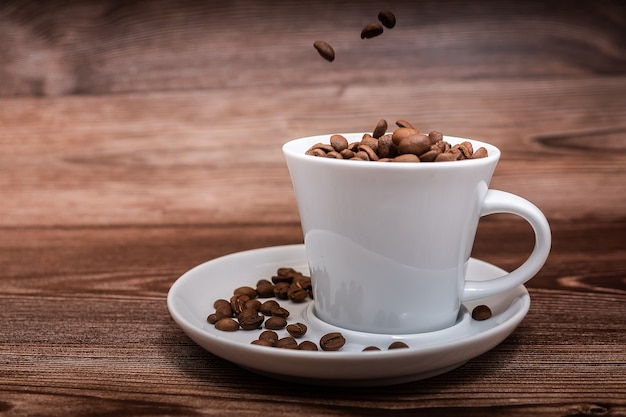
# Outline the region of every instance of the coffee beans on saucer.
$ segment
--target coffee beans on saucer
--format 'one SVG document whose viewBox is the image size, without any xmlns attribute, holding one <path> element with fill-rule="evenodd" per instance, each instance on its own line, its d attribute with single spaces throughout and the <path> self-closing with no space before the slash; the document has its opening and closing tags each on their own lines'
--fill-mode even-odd
<svg viewBox="0 0 626 417">
<path fill-rule="evenodd" d="M 397 128 L 391 133 L 386 133 L 388 123 L 383 119 L 379 119 L 371 134 L 366 132 L 359 142 L 348 143 L 347 139 L 338 133 L 330 136 L 329 143 L 317 143 L 306 151 L 307 155 L 337 159 L 344 159 L 360 161 L 399 162 L 445 162 L 484 158 L 489 154 L 483 146 L 475 150 L 472 144 L 468 141 L 453 145 L 442 139 L 443 135 L 440 131 L 421 132 L 410 123 L 402 119 L 396 122 Z"/>
<path fill-rule="evenodd" d="M 472 317 L 474 320 L 481 321 L 489 319 L 492 315 L 492 311 L 491 310 L 488 306 L 484 305 L 477 305 L 472 311 Z"/>
</svg>

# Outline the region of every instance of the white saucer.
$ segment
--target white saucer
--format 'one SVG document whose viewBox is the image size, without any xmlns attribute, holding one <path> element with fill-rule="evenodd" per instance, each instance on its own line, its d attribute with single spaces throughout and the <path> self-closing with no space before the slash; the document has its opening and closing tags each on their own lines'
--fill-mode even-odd
<svg viewBox="0 0 626 417">
<path fill-rule="evenodd" d="M 406 335 L 371 334 L 341 329 L 321 321 L 313 313 L 313 301 L 300 303 L 279 299 L 279 303 L 290 311 L 289 323 L 303 322 L 309 329 L 301 340 L 311 340 L 319 346 L 319 340 L 325 333 L 340 331 L 348 341 L 342 350 L 334 352 L 293 350 L 251 345 L 251 341 L 256 339 L 262 330 L 228 332 L 220 331 L 206 321 L 207 316 L 214 311 L 213 302 L 220 298 L 229 299 L 235 288 L 243 285 L 254 286 L 260 278 L 270 279 L 278 267 L 291 267 L 307 274 L 308 268 L 303 245 L 289 245 L 245 251 L 218 258 L 202 264 L 185 273 L 172 286 L 168 294 L 167 303 L 171 316 L 187 335 L 206 350 L 251 371 L 279 379 L 323 385 L 362 386 L 389 385 L 418 380 L 445 373 L 490 350 L 512 333 L 526 315 L 530 306 L 530 298 L 525 286 L 520 286 L 505 294 L 465 303 L 455 325 L 441 331 Z M 506 271 L 482 261 L 471 258 L 468 270 L 468 280 L 485 280 L 503 275 Z M 482 321 L 473 320 L 469 312 L 480 303 L 489 306 L 494 314 L 490 319 Z M 386 350 L 393 341 L 404 341 L 410 348 Z M 362 351 L 363 347 L 377 345 L 382 351 Z M 280 337 L 288 336 L 287 330 L 279 330 Z"/>
</svg>

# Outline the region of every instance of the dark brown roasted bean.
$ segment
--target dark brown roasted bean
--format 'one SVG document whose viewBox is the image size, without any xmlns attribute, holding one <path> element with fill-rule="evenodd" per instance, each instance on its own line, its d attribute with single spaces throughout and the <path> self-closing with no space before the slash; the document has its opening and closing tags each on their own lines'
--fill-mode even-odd
<svg viewBox="0 0 626 417">
<path fill-rule="evenodd" d="M 299 338 L 305 335 L 308 329 L 306 325 L 302 323 L 296 323 L 294 324 L 290 324 L 286 326 L 286 330 L 291 336 L 295 338 Z"/>
<path fill-rule="evenodd" d="M 366 25 L 362 28 L 361 35 L 361 39 L 369 39 L 378 36 L 383 33 L 383 29 L 384 30 L 382 25 L 378 23 L 370 23 Z"/>
<path fill-rule="evenodd" d="M 481 321 L 489 319 L 492 315 L 492 311 L 491 310 L 488 306 L 484 305 L 477 305 L 472 311 L 472 317 L 474 320 Z"/>
<path fill-rule="evenodd" d="M 343 335 L 339 332 L 332 332 L 324 335 L 320 340 L 320 347 L 325 351 L 336 351 L 340 349 L 345 345 L 346 341 Z"/>
<path fill-rule="evenodd" d="M 330 143 L 333 148 L 335 151 L 340 153 L 344 150 L 348 148 L 348 143 L 347 139 L 343 136 L 338 134 L 335 134 L 330 137 Z"/>
<path fill-rule="evenodd" d="M 409 122 L 405 120 L 401 119 L 395 122 L 398 127 L 403 128 L 408 128 L 415 129 L 413 125 Z"/>
<path fill-rule="evenodd" d="M 396 341 L 392 343 L 391 343 L 388 348 L 389 350 L 403 348 L 408 348 L 409 346 L 405 343 L 400 341 Z"/>
<path fill-rule="evenodd" d="M 287 326 L 287 322 L 285 318 L 276 316 L 272 316 L 265 321 L 265 328 L 272 330 L 279 330 L 284 328 Z"/>
<path fill-rule="evenodd" d="M 373 130 L 372 137 L 377 139 L 379 138 L 386 133 L 388 126 L 387 121 L 384 119 L 380 119 L 377 123 L 375 129 Z"/>
<path fill-rule="evenodd" d="M 396 24 L 396 19 L 395 15 L 390 11 L 386 10 L 378 13 L 378 18 L 382 25 L 387 28 L 390 29 L 394 28 Z"/>
<path fill-rule="evenodd" d="M 281 306 L 279 304 L 277 301 L 273 300 L 267 300 L 261 304 L 259 311 L 266 316 L 271 316 L 271 312 L 273 308 L 277 308 Z"/>
<path fill-rule="evenodd" d="M 298 347 L 300 350 L 309 351 L 318 351 L 318 348 L 316 344 L 310 341 L 304 341 L 300 343 Z"/>
<path fill-rule="evenodd" d="M 233 319 L 231 318 L 222 318 L 215 323 L 215 328 L 222 331 L 227 331 L 231 332 L 235 331 L 239 329 L 239 323 Z"/>
<path fill-rule="evenodd" d="M 324 41 L 320 40 L 316 40 L 313 45 L 321 57 L 330 62 L 332 62 L 335 58 L 335 52 L 331 45 Z"/>
<path fill-rule="evenodd" d="M 264 340 L 270 342 L 271 342 L 272 346 L 279 338 L 279 334 L 272 330 L 265 330 L 259 335 L 258 339 L 260 340 Z"/>
<path fill-rule="evenodd" d="M 298 342 L 292 337 L 288 336 L 280 339 L 273 345 L 278 348 L 291 349 L 298 349 Z"/>
</svg>

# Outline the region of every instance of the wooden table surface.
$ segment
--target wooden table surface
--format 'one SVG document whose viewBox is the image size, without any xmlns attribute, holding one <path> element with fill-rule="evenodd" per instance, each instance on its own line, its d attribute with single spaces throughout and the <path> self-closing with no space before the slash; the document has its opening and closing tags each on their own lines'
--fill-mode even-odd
<svg viewBox="0 0 626 417">
<path fill-rule="evenodd" d="M 52 415 L 392 415 L 624 416 L 626 412 L 626 4 L 620 1 L 348 1 L 127 2 L 112 0 L 85 2 L 1 1 L 0 11 L 0 416 Z M 516 331 L 499 346 L 449 373 L 426 380 L 389 387 L 329 388 L 287 383 L 255 375 L 205 351 L 187 338 L 170 316 L 165 302 L 169 288 L 181 274 L 202 262 L 242 250 L 303 242 L 294 194 L 280 148 L 289 139 L 316 134 L 372 130 L 378 118 L 411 120 L 422 130 L 480 139 L 498 145 L 504 153 L 490 186 L 521 195 L 538 205 L 551 223 L 554 247 L 544 268 L 527 285 L 532 301 L 530 311 Z M 508 214 L 482 219 L 472 255 L 509 270 L 519 264 L 532 248 L 532 233 L 526 223 Z M 396 13 L 398 25 L 375 39 L 361 40 L 359 31 L 385 7 Z M 326 63 L 312 47 L 317 38 L 335 46 L 336 61 Z"/>
</svg>

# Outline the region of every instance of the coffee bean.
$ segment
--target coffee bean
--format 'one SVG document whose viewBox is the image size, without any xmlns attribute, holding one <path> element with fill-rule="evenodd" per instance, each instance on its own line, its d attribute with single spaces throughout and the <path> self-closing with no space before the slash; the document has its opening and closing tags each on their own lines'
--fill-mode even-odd
<svg viewBox="0 0 626 417">
<path fill-rule="evenodd" d="M 378 36 L 383 33 L 383 29 L 384 30 L 382 25 L 378 23 L 370 23 L 366 25 L 362 28 L 361 35 L 361 39 L 369 39 Z"/>
<path fill-rule="evenodd" d="M 405 120 L 401 119 L 395 122 L 398 127 L 403 128 L 408 128 L 415 129 L 413 125 L 409 122 Z"/>
<path fill-rule="evenodd" d="M 335 134 L 330 137 L 330 143 L 333 148 L 335 151 L 340 153 L 348 148 L 348 143 L 347 139 L 343 136 L 338 134 Z"/>
<path fill-rule="evenodd" d="M 389 350 L 403 348 L 408 348 L 409 346 L 405 343 L 400 341 L 396 341 L 392 343 L 391 343 L 388 348 Z"/>
<path fill-rule="evenodd" d="M 456 148 L 460 151 L 462 159 L 470 159 L 472 156 L 474 151 L 473 150 L 472 144 L 469 142 L 465 141 L 460 144 L 455 145 L 455 149 Z"/>
<path fill-rule="evenodd" d="M 353 158 L 356 154 L 352 150 L 348 149 L 344 149 L 344 150 L 340 152 L 340 153 L 344 159 L 349 159 Z"/>
<path fill-rule="evenodd" d="M 287 321 L 285 318 L 276 316 L 272 316 L 266 320 L 264 324 L 265 328 L 272 330 L 279 330 L 285 328 L 287 325 Z"/>
<path fill-rule="evenodd" d="M 396 18 L 394 14 L 390 11 L 387 10 L 379 12 L 378 17 L 379 21 L 381 22 L 383 26 L 390 29 L 394 28 L 396 24 Z"/>
<path fill-rule="evenodd" d="M 258 295 L 257 291 L 253 288 L 248 286 L 241 286 L 243 287 L 239 287 L 234 290 L 234 295 L 246 295 L 250 298 L 248 299 L 253 299 L 257 297 Z"/>
<path fill-rule="evenodd" d="M 301 273 L 293 268 L 289 267 L 282 267 L 277 269 L 276 274 L 277 277 L 281 277 L 290 278 L 290 282 L 296 277 L 301 275 Z M 333 150 L 328 148 L 329 145 L 324 145 L 321 146 L 323 146 L 329 150 Z"/>
<path fill-rule="evenodd" d="M 320 347 L 325 351 L 336 351 L 340 349 L 345 345 L 346 341 L 344 337 L 341 333 L 337 332 L 332 332 L 324 335 L 320 340 Z"/>
<path fill-rule="evenodd" d="M 288 310 L 282 307 L 278 306 L 271 308 L 271 316 L 286 318 L 289 317 L 290 313 Z"/>
<path fill-rule="evenodd" d="M 289 334 L 295 338 L 299 338 L 305 335 L 307 331 L 307 327 L 305 324 L 301 323 L 297 323 L 293 324 L 286 325 L 286 329 Z"/>
<path fill-rule="evenodd" d="M 274 295 L 274 284 L 269 281 L 269 280 L 264 279 L 258 281 L 256 286 L 256 290 L 259 298 L 266 298 L 273 297 Z"/>
<path fill-rule="evenodd" d="M 222 318 L 224 317 L 220 317 L 216 314 L 214 313 L 207 315 L 207 322 L 211 324 L 214 324 Z"/>
<path fill-rule="evenodd" d="M 226 331 L 231 332 L 235 331 L 239 329 L 239 323 L 233 319 L 231 318 L 222 318 L 215 323 L 215 328 L 222 331 Z"/>
<path fill-rule="evenodd" d="M 312 290 L 312 281 L 310 276 L 300 275 L 296 277 L 294 277 L 293 283 L 291 284 L 296 285 L 307 290 Z"/>
<path fill-rule="evenodd" d="M 261 303 L 258 299 L 251 299 L 245 303 L 245 308 L 255 310 L 257 313 L 260 309 Z"/>
<path fill-rule="evenodd" d="M 338 159 L 343 159 L 343 157 L 340 153 L 335 151 L 331 151 L 326 154 L 325 157 L 329 158 Z"/>
<path fill-rule="evenodd" d="M 386 133 L 388 126 L 387 122 L 385 119 L 381 119 L 377 122 L 376 126 L 373 131 L 372 136 L 372 137 L 377 139 L 379 138 Z"/>
<path fill-rule="evenodd" d="M 375 151 L 369 146 L 367 145 L 360 145 L 360 151 L 356 154 L 359 154 L 359 152 L 363 152 L 368 155 L 367 156 L 367 160 L 372 161 L 377 161 L 379 158 Z"/>
<path fill-rule="evenodd" d="M 238 315 L 241 311 L 245 309 L 245 303 L 250 300 L 250 297 L 244 294 L 235 294 L 230 298 L 230 302 L 232 310 L 233 310 L 233 314 Z"/>
<path fill-rule="evenodd" d="M 231 307 L 230 302 L 227 300 L 223 299 L 219 299 L 214 302 L 213 306 L 216 310 L 222 307 L 232 308 Z"/>
<path fill-rule="evenodd" d="M 418 156 L 430 150 L 431 145 L 430 138 L 426 135 L 417 133 L 406 137 L 402 139 L 398 145 L 398 149 L 399 153 L 404 154 L 413 154 Z"/>
<path fill-rule="evenodd" d="M 375 138 L 368 134 L 364 135 L 361 141 L 358 146 L 358 150 L 362 150 L 364 146 L 366 146 L 375 152 L 377 151 L 378 147 L 379 139 Z"/>
<path fill-rule="evenodd" d="M 288 298 L 288 294 L 290 286 L 291 280 L 288 282 L 277 282 L 274 287 L 274 296 L 279 299 L 283 300 L 287 300 Z"/>
<path fill-rule="evenodd" d="M 260 328 L 264 320 L 264 316 L 258 314 L 253 316 L 249 316 L 239 319 L 239 326 L 244 330 L 254 330 Z"/>
<path fill-rule="evenodd" d="M 481 147 L 477 149 L 472 156 L 472 160 L 473 159 L 483 158 L 488 156 L 488 152 L 487 151 L 484 147 Z"/>
<path fill-rule="evenodd" d="M 368 346 L 363 349 L 363 351 L 380 351 L 381 349 L 379 347 L 375 346 Z"/>
<path fill-rule="evenodd" d="M 435 161 L 436 157 L 442 152 L 437 149 L 434 149 L 430 148 L 432 149 L 420 155 L 419 158 L 421 162 L 431 162 Z"/>
<path fill-rule="evenodd" d="M 432 144 L 435 144 L 442 140 L 443 140 L 443 134 L 439 131 L 430 131 L 428 135 L 430 139 Z"/>
<path fill-rule="evenodd" d="M 420 162 L 420 160 L 418 156 L 413 154 L 403 154 L 395 157 L 392 161 L 395 162 Z"/>
<path fill-rule="evenodd" d="M 378 140 L 377 155 L 378 153 L 379 158 L 388 158 L 394 156 L 397 151 L 396 146 L 393 142 L 392 138 L 392 134 L 386 134 L 381 136 Z"/>
<path fill-rule="evenodd" d="M 273 343 L 266 340 L 256 339 L 251 342 L 251 344 L 256 345 L 271 347 L 275 346 L 274 345 Z"/>
<path fill-rule="evenodd" d="M 455 154 L 449 152 L 438 154 L 434 161 L 435 162 L 444 162 L 455 161 L 457 160 L 457 156 Z"/>
<path fill-rule="evenodd" d="M 239 321 L 258 316 L 258 311 L 254 309 L 248 308 L 246 308 L 240 312 L 237 316 L 237 318 Z"/>
<path fill-rule="evenodd" d="M 288 298 L 292 301 L 298 303 L 300 303 L 304 301 L 308 298 L 309 294 L 309 292 L 305 289 L 299 286 L 291 286 L 288 291 Z"/>
<path fill-rule="evenodd" d="M 400 127 L 392 132 L 392 140 L 395 145 L 399 145 L 400 142 L 405 138 L 410 136 L 419 134 L 420 133 L 417 129 L 405 127 Z"/>
<path fill-rule="evenodd" d="M 358 159 L 364 161 L 369 161 L 369 154 L 366 152 L 362 150 L 359 150 L 353 159 Z"/>
<path fill-rule="evenodd" d="M 298 342 L 292 337 L 285 337 L 280 339 L 273 345 L 278 348 L 291 349 L 298 349 Z"/>
<path fill-rule="evenodd" d="M 279 338 L 278 333 L 272 330 L 265 330 L 259 335 L 258 339 L 260 340 L 264 340 L 269 342 L 273 345 Z"/>
<path fill-rule="evenodd" d="M 320 40 L 316 40 L 313 45 L 321 57 L 330 62 L 332 62 L 335 58 L 335 52 L 331 45 L 324 41 Z"/>
<path fill-rule="evenodd" d="M 267 316 L 271 316 L 271 310 L 274 308 L 280 307 L 279 303 L 277 301 L 273 300 L 267 300 L 261 304 L 259 311 L 264 315 Z"/>
<path fill-rule="evenodd" d="M 472 311 L 472 317 L 474 320 L 481 321 L 489 319 L 492 315 L 492 311 L 491 310 L 488 306 L 484 305 L 477 305 Z"/>
<path fill-rule="evenodd" d="M 313 149 L 312 147 L 311 149 L 307 150 L 306 154 L 308 155 L 321 157 L 325 157 L 326 153 L 324 150 L 317 148 Z"/>
<path fill-rule="evenodd" d="M 300 350 L 309 351 L 318 351 L 318 348 L 316 344 L 310 341 L 304 341 L 300 343 L 298 347 Z"/>
</svg>

